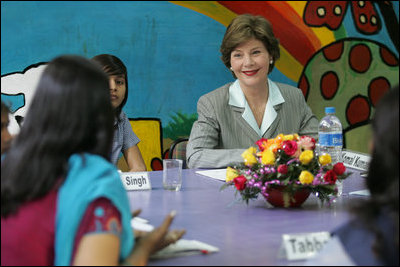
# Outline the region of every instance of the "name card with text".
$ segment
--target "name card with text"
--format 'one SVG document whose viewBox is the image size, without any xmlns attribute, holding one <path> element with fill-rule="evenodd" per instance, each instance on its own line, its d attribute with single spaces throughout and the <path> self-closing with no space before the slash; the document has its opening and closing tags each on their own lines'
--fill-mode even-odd
<svg viewBox="0 0 400 267">
<path fill-rule="evenodd" d="M 120 175 L 121 180 L 126 190 L 151 190 L 151 185 L 149 177 L 147 172 L 121 172 Z"/>
<path fill-rule="evenodd" d="M 330 238 L 330 232 L 314 232 L 312 233 L 290 234 L 284 234 L 282 237 L 283 241 L 282 245 L 283 253 L 288 260 L 298 260 L 307 259 L 312 257 L 320 251 L 324 245 Z"/>
<path fill-rule="evenodd" d="M 349 150 L 343 150 L 342 152 L 342 156 L 343 164 L 347 167 L 353 168 L 364 171 L 367 171 L 369 167 L 370 157 L 369 155 L 362 153 Z"/>
</svg>

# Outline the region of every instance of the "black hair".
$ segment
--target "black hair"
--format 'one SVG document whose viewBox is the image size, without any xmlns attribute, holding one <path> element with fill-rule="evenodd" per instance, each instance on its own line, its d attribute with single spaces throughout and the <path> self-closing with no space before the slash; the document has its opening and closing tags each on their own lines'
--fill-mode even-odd
<svg viewBox="0 0 400 267">
<path fill-rule="evenodd" d="M 125 83 L 126 89 L 124 98 L 120 105 L 115 109 L 116 116 L 118 119 L 123 107 L 124 107 L 127 101 L 128 95 L 128 82 L 127 69 L 122 60 L 117 57 L 113 55 L 107 54 L 101 54 L 92 58 L 92 60 L 101 66 L 104 72 L 108 75 L 124 75 L 125 77 Z"/>
<path fill-rule="evenodd" d="M 373 140 L 373 149 L 366 183 L 371 195 L 370 199 L 357 204 L 352 209 L 360 218 L 362 224 L 374 234 L 375 238 L 373 246 L 373 251 L 385 265 L 398 265 L 399 233 L 399 143 L 399 87 L 397 85 L 382 97 L 377 106 L 375 112 L 372 122 Z M 393 227 L 393 232 L 392 240 L 388 240 L 384 233 L 385 229 L 380 229 L 379 225 L 376 223 L 379 216 L 387 216 Z M 396 253 L 395 257 L 389 255 L 392 250 Z"/>
<path fill-rule="evenodd" d="M 4 114 L 8 114 L 10 113 L 10 109 L 2 100 L 1 102 L 1 112 L 2 116 Z"/>
<path fill-rule="evenodd" d="M 85 152 L 101 156 L 108 160 L 110 156 L 113 134 L 114 113 L 111 105 L 108 78 L 98 66 L 89 60 L 79 56 L 65 55 L 56 58 L 49 63 L 42 74 L 29 110 L 13 146 L 7 153 L 1 164 L 1 216 L 5 217 L 17 211 L 23 203 L 44 196 L 51 190 L 57 188 L 65 178 L 68 168 L 68 159 L 73 154 Z"/>
</svg>

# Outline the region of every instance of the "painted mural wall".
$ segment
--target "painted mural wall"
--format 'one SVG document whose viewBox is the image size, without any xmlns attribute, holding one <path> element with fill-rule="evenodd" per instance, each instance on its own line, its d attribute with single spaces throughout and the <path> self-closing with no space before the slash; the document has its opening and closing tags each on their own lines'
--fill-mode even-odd
<svg viewBox="0 0 400 267">
<path fill-rule="evenodd" d="M 173 140 L 189 135 L 192 124 L 197 117 L 196 110 L 197 101 L 200 96 L 234 80 L 220 59 L 219 47 L 227 25 L 238 14 L 249 13 L 263 16 L 272 22 L 275 35 L 280 39 L 281 57 L 269 78 L 299 87 L 319 120 L 324 116 L 324 106 L 335 106 L 344 128 L 345 148 L 366 152 L 370 133 L 369 125 L 376 104 L 384 93 L 399 82 L 398 43 L 399 1 L 169 1 L 101 1 L 97 2 L 75 1 L 1 1 L 1 98 L 10 104 L 14 115 L 24 117 L 28 109 L 39 76 L 48 61 L 61 54 L 78 54 L 89 58 L 102 53 L 114 54 L 123 60 L 128 70 L 129 95 L 124 111 L 130 119 L 134 132 L 140 132 L 145 146 L 141 149 L 149 169 L 160 169 L 160 160 L 167 155 L 169 146 Z"/>
</svg>

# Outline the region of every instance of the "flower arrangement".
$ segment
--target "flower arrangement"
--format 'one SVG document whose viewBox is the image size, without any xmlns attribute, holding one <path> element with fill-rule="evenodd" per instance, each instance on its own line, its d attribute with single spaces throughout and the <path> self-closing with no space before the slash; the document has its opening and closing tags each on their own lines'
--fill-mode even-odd
<svg viewBox="0 0 400 267">
<path fill-rule="evenodd" d="M 259 149 L 258 152 L 255 147 L 251 147 L 242 154 L 243 162 L 239 164 L 227 168 L 226 178 L 226 182 L 221 189 L 234 185 L 237 189 L 236 194 L 239 192 L 243 201 L 247 203 L 251 199 L 256 199 L 260 193 L 267 199 L 270 189 L 276 188 L 284 186 L 284 190 L 291 196 L 299 190 L 306 190 L 317 195 L 322 202 L 330 200 L 331 196 L 337 196 L 337 190 L 336 181 L 345 179 L 349 176 L 343 163 L 337 163 L 332 166 L 330 154 L 317 155 L 315 150 L 316 146 L 316 140 L 309 136 L 300 136 L 297 134 L 284 135 L 280 133 L 275 139 L 260 139 L 256 143 Z"/>
</svg>

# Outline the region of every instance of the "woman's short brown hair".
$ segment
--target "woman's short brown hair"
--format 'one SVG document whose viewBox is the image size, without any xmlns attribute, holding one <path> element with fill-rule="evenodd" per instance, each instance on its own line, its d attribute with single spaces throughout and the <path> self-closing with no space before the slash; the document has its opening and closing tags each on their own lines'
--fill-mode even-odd
<svg viewBox="0 0 400 267">
<path fill-rule="evenodd" d="M 249 40 L 254 38 L 261 41 L 273 59 L 273 63 L 269 66 L 269 73 L 272 71 L 276 60 L 280 58 L 279 41 L 274 35 L 271 24 L 268 20 L 261 16 L 256 16 L 249 14 L 244 14 L 238 16 L 232 20 L 230 24 L 227 28 L 220 48 L 221 58 L 226 67 L 230 68 L 231 66 L 230 60 L 232 51 L 241 44 Z"/>
</svg>

